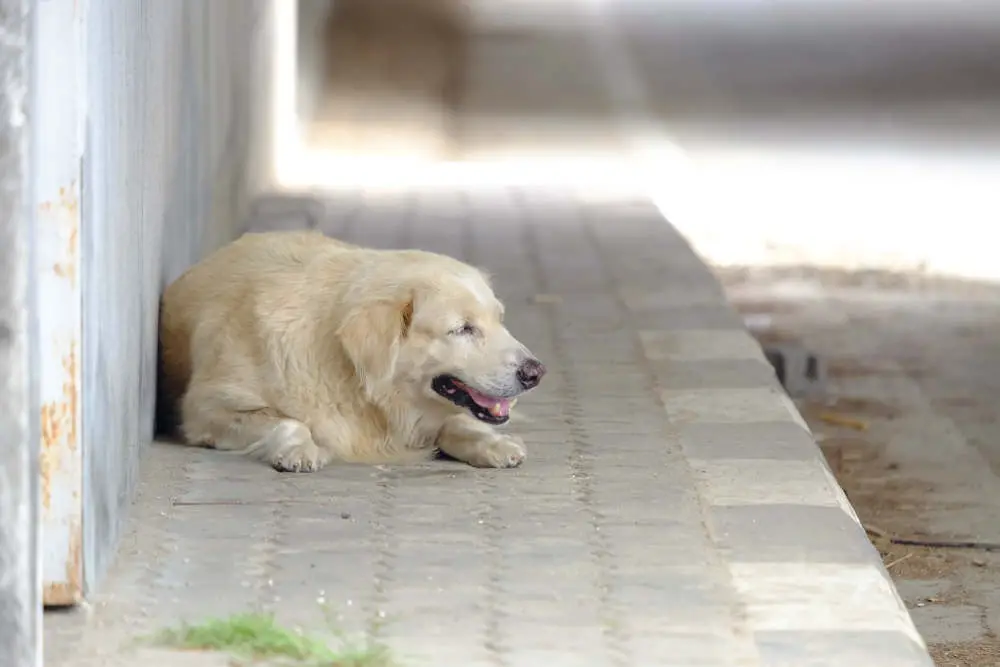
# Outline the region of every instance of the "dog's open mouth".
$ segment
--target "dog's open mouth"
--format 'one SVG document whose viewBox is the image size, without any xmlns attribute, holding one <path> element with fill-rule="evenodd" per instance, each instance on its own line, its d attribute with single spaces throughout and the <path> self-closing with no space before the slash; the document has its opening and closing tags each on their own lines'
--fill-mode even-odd
<svg viewBox="0 0 1000 667">
<path fill-rule="evenodd" d="M 433 380 L 432 387 L 435 392 L 459 406 L 468 409 L 474 417 L 484 422 L 495 425 L 506 423 L 510 417 L 510 412 L 514 399 L 490 396 L 474 389 L 451 375 L 442 375 Z"/>
</svg>

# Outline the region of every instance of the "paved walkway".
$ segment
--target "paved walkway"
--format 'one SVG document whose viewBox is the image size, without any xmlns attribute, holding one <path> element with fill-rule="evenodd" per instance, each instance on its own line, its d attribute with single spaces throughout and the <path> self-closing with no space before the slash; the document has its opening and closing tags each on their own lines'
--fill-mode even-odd
<svg viewBox="0 0 1000 667">
<path fill-rule="evenodd" d="M 261 464 L 217 452 L 157 444 L 147 452 L 140 494 L 120 558 L 86 618 L 49 616 L 47 666 L 227 664 L 218 656 L 135 655 L 134 638 L 181 621 L 261 609 L 273 611 L 283 623 L 367 634 L 391 646 L 401 667 L 665 666 L 912 667 L 931 664 L 882 566 L 804 427 L 709 271 L 648 203 L 625 200 L 586 205 L 564 193 L 499 190 L 470 193 L 439 192 L 332 201 L 318 223 L 329 234 L 382 248 L 416 246 L 457 256 L 489 269 L 508 308 L 508 325 L 551 369 L 541 389 L 517 405 L 522 420 L 512 425 L 529 446 L 529 458 L 520 470 L 479 470 L 446 461 L 408 467 L 333 466 L 311 475 L 280 474 Z"/>
</svg>

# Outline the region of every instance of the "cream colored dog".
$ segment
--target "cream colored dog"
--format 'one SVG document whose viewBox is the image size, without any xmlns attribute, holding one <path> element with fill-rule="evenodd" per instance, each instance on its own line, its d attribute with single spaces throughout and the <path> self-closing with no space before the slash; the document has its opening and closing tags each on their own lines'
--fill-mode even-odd
<svg viewBox="0 0 1000 667">
<path fill-rule="evenodd" d="M 426 459 L 437 449 L 452 457 L 479 467 L 516 467 L 526 455 L 520 438 L 495 432 L 493 427 L 508 422 L 513 399 L 540 383 L 546 369 L 502 324 L 504 310 L 481 271 L 449 257 L 421 251 L 383 251 L 356 247 L 309 231 L 247 234 L 194 266 L 166 289 L 162 302 L 160 336 L 162 373 L 161 400 L 180 403 L 180 428 L 188 443 L 251 453 L 283 471 L 314 471 L 334 460 L 376 463 Z"/>
</svg>

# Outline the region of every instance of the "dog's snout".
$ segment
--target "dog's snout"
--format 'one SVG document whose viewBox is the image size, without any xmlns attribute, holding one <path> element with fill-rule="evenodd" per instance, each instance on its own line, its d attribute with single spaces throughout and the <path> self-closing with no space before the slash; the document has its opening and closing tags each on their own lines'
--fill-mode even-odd
<svg viewBox="0 0 1000 667">
<path fill-rule="evenodd" d="M 545 366 L 538 360 L 533 358 L 529 358 L 522 363 L 517 371 L 517 378 L 521 385 L 526 389 L 531 389 L 538 385 L 546 372 Z"/>
</svg>

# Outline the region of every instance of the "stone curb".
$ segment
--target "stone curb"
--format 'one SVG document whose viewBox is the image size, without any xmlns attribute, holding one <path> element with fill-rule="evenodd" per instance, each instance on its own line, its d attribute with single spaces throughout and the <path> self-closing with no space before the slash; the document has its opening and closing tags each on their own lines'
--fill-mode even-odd
<svg viewBox="0 0 1000 667">
<path fill-rule="evenodd" d="M 730 576 L 744 606 L 750 631 L 754 634 L 762 665 L 794 666 L 863 664 L 884 667 L 929 667 L 932 663 L 924 642 L 854 510 L 828 466 L 810 430 L 778 380 L 766 355 L 729 304 L 713 318 L 721 325 L 710 329 L 680 328 L 639 331 L 644 351 L 659 380 L 661 399 L 697 479 L 715 542 L 727 553 Z M 714 277 L 696 289 L 685 289 L 676 305 L 657 298 L 657 306 L 682 314 L 692 308 L 719 309 L 721 289 Z"/>
</svg>

